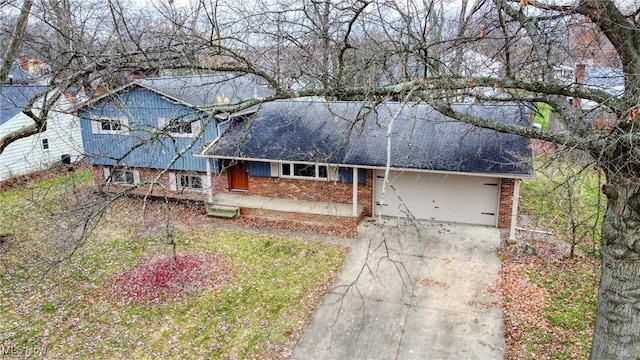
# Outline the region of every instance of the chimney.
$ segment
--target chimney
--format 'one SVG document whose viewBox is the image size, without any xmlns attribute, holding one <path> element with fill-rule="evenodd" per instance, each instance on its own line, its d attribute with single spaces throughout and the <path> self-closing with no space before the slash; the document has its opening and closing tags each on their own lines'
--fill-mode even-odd
<svg viewBox="0 0 640 360">
<path fill-rule="evenodd" d="M 575 83 L 579 89 L 585 82 L 586 65 L 584 64 L 577 64 L 576 67 Z M 573 107 L 580 107 L 581 102 L 580 98 L 574 97 L 573 97 L 571 103 Z"/>
<path fill-rule="evenodd" d="M 78 91 L 79 90 L 75 87 L 70 87 L 66 89 L 64 93 L 65 98 L 71 103 L 75 103 Z"/>
<path fill-rule="evenodd" d="M 19 56 L 20 66 L 22 69 L 23 70 L 28 72 L 29 70 L 29 61 L 28 57 L 24 54 L 22 54 Z"/>
</svg>

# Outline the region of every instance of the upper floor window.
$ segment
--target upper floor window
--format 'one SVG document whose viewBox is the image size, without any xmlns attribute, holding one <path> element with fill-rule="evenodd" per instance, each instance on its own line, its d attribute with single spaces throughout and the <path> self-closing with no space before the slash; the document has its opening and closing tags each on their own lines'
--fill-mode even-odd
<svg viewBox="0 0 640 360">
<path fill-rule="evenodd" d="M 125 117 L 117 117 L 115 118 L 100 118 L 92 119 L 92 132 L 95 134 L 121 134 L 128 133 L 128 119 Z"/>
<path fill-rule="evenodd" d="M 45 139 L 42 139 L 42 149 L 44 150 L 48 150 L 49 148 L 49 143 L 47 138 L 43 138 Z"/>
<path fill-rule="evenodd" d="M 159 118 L 158 125 L 160 130 L 168 133 L 172 136 L 179 137 L 191 137 L 196 134 L 200 131 L 200 121 L 198 120 L 175 119 L 163 118 Z"/>
<path fill-rule="evenodd" d="M 106 131 L 121 131 L 122 129 L 122 125 L 120 121 L 115 119 L 106 119 L 102 121 L 101 122 L 101 130 Z"/>
<path fill-rule="evenodd" d="M 326 165 L 311 164 L 297 163 L 281 163 L 281 176 L 284 177 L 305 178 L 320 179 L 328 179 L 328 166 Z"/>
</svg>

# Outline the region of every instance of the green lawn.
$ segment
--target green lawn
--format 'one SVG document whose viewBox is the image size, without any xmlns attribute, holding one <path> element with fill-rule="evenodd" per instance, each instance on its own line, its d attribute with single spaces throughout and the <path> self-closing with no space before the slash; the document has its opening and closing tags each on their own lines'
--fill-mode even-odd
<svg viewBox="0 0 640 360">
<path fill-rule="evenodd" d="M 286 358 L 346 257 L 347 249 L 329 245 L 271 236 L 221 230 L 192 207 L 174 205 L 169 229 L 176 241 L 178 254 L 199 253 L 214 254 L 229 267 L 215 285 L 187 292 L 181 296 L 153 302 L 139 301 L 127 302 L 116 285 L 125 272 L 148 262 L 156 256 L 169 254 L 169 248 L 164 241 L 166 213 L 162 202 L 148 203 L 145 216 L 141 218 L 142 200 L 119 200 L 94 223 L 81 223 L 77 206 L 101 199 L 90 194 L 91 187 L 90 172 L 82 172 L 39 183 L 29 189 L 0 193 L 0 235 L 8 235 L 0 246 L 0 343 L 4 352 L 20 353 L 44 351 L 49 358 Z M 78 244 L 75 226 L 96 226 L 91 236 L 68 260 L 52 268 L 50 261 L 62 258 Z"/>
</svg>

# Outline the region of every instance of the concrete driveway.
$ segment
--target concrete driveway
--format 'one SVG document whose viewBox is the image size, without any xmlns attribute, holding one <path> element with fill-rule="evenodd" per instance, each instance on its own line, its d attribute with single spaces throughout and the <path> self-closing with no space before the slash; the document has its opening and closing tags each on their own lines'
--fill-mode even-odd
<svg viewBox="0 0 640 360">
<path fill-rule="evenodd" d="M 500 299 L 488 292 L 488 287 L 497 280 L 500 263 L 495 251 L 499 244 L 499 231 L 494 228 L 453 224 L 424 223 L 419 231 L 413 226 L 377 226 L 367 223 L 359 228 L 360 236 L 352 242 L 350 255 L 341 273 L 323 301 L 296 347 L 292 359 L 503 359 L 505 346 L 502 310 L 494 304 Z"/>
</svg>

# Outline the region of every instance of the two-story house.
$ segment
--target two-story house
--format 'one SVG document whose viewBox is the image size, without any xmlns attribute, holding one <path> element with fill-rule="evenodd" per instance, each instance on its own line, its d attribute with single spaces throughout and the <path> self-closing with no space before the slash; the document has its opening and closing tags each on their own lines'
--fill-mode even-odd
<svg viewBox="0 0 640 360">
<path fill-rule="evenodd" d="M 272 92 L 246 77 L 240 77 L 230 74 L 217 74 L 152 78 L 139 80 L 94 99 L 80 109 L 79 116 L 81 120 L 84 144 L 87 160 L 93 167 L 94 182 L 106 191 L 128 190 L 141 194 L 165 195 L 181 198 L 206 199 L 212 185 L 209 174 L 219 171 L 217 161 L 193 156 L 206 143 L 215 140 L 224 130 L 233 116 L 243 116 L 247 114 L 229 114 L 224 111 L 245 100 L 267 96 Z"/>
</svg>

